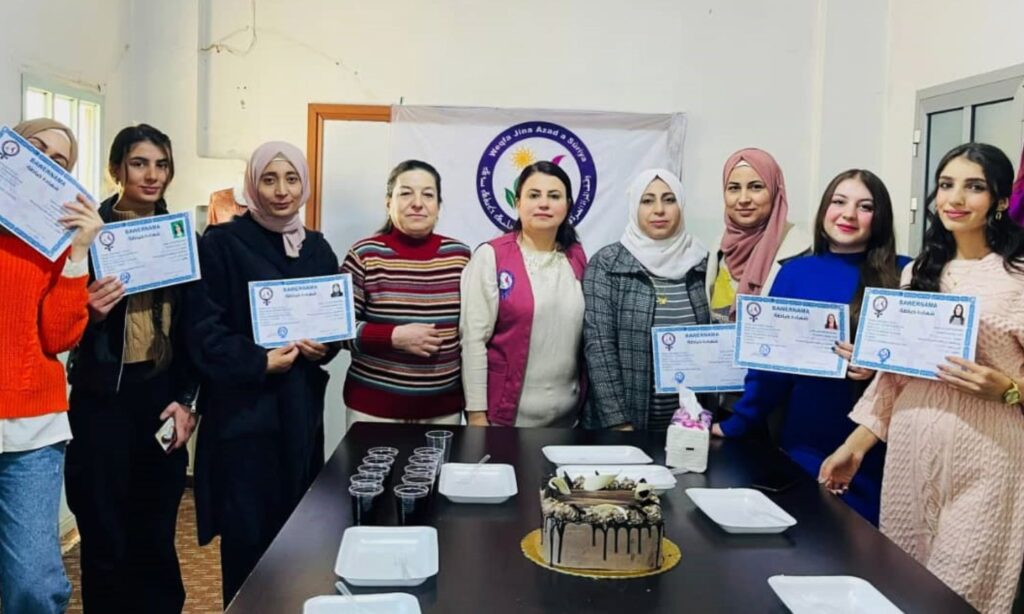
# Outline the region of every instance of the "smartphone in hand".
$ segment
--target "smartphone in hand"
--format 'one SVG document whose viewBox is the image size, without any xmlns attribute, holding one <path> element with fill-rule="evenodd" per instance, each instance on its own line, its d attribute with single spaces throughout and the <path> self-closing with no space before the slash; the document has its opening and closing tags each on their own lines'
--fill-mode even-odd
<svg viewBox="0 0 1024 614">
<path fill-rule="evenodd" d="M 175 443 L 175 425 L 173 416 L 167 418 L 156 433 L 155 438 L 165 452 Z"/>
</svg>

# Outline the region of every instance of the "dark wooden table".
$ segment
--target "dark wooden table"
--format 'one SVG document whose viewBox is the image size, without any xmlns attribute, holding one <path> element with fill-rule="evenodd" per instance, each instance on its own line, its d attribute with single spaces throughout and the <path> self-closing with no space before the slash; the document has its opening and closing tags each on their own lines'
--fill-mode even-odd
<svg viewBox="0 0 1024 614">
<path fill-rule="evenodd" d="M 355 593 L 405 591 L 417 596 L 424 612 L 460 614 L 615 612 L 619 614 L 674 612 L 786 612 L 765 580 L 774 574 L 846 574 L 864 577 L 906 613 L 974 612 L 969 605 L 865 521 L 809 478 L 782 493 L 769 496 L 796 518 L 799 524 L 780 535 L 732 535 L 724 532 L 696 508 L 683 491 L 689 487 L 745 487 L 771 464 L 791 462 L 774 450 L 745 441 L 714 441 L 707 473 L 680 475 L 678 487 L 662 496 L 667 536 L 681 548 L 682 560 L 672 571 L 652 577 L 620 581 L 582 579 L 543 569 L 521 555 L 520 539 L 540 525 L 539 488 L 543 477 L 555 468 L 542 455 L 541 446 L 555 444 L 631 444 L 642 448 L 658 463 L 664 463 L 664 437 L 645 433 L 597 432 L 579 430 L 456 427 L 451 461 L 474 462 L 488 452 L 492 462 L 514 465 L 520 494 L 501 505 L 458 505 L 438 496 L 432 522 L 439 534 L 440 572 L 415 588 L 353 589 Z M 401 449 L 398 464 L 403 463 L 414 447 L 425 445 L 425 426 L 354 424 L 231 604 L 228 613 L 299 613 L 308 597 L 335 593 L 333 567 L 343 532 L 352 523 L 347 480 L 370 446 L 391 445 Z M 394 524 L 394 507 L 389 499 L 387 523 Z"/>
</svg>

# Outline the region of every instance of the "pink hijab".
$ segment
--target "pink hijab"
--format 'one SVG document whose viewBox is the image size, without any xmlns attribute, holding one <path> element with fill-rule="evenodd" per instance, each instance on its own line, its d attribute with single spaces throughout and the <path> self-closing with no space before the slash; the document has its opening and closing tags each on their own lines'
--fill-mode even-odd
<svg viewBox="0 0 1024 614">
<path fill-rule="evenodd" d="M 276 217 L 269 213 L 259 199 L 258 188 L 260 177 L 268 165 L 274 160 L 280 158 L 288 161 L 299 175 L 303 186 L 300 203 L 304 205 L 310 194 L 308 166 L 304 154 L 295 146 L 283 141 L 270 141 L 259 146 L 251 155 L 245 174 L 245 188 L 244 193 L 251 217 L 264 228 L 273 232 L 282 234 L 286 256 L 293 258 L 297 258 L 306 235 L 305 229 L 297 211 L 289 218 Z"/>
<path fill-rule="evenodd" d="M 726 231 L 721 244 L 721 249 L 731 276 L 739 281 L 737 292 L 741 294 L 760 294 L 774 261 L 785 231 L 788 208 L 783 175 L 780 167 L 770 154 L 757 148 L 747 148 L 738 151 L 728 158 L 723 168 L 723 192 L 727 185 L 730 173 L 742 161 L 750 165 L 765 183 L 773 198 L 771 214 L 762 225 L 754 228 L 745 228 L 738 225 L 725 216 Z"/>
</svg>

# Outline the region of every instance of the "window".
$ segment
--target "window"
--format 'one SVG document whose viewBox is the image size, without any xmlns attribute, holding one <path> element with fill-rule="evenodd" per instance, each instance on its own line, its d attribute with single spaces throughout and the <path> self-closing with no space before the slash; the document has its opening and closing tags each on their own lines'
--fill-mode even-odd
<svg viewBox="0 0 1024 614">
<path fill-rule="evenodd" d="M 22 80 L 23 104 L 22 120 L 47 117 L 65 124 L 75 133 L 79 146 L 77 163 L 71 174 L 96 198 L 100 198 L 102 183 L 101 130 L 102 106 L 102 94 L 25 74 Z"/>
<path fill-rule="evenodd" d="M 1016 166 L 1020 158 L 1024 120 L 1024 64 L 1009 68 L 918 91 L 914 153 L 909 241 L 911 253 L 918 254 L 926 228 L 925 205 L 928 196 L 934 188 L 934 178 L 939 161 L 952 148 L 969 141 L 984 142 L 999 147 Z"/>
</svg>

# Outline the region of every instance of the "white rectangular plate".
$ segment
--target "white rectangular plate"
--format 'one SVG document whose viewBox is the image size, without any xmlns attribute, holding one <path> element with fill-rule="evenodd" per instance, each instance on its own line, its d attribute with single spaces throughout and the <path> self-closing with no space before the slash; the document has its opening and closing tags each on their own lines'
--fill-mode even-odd
<svg viewBox="0 0 1024 614">
<path fill-rule="evenodd" d="M 657 494 L 676 487 L 677 480 L 667 467 L 659 465 L 565 465 L 559 467 L 557 472 L 559 476 L 566 472 L 572 480 L 581 475 L 590 476 L 596 472 L 602 475 L 614 475 L 621 478 L 627 478 L 637 481 L 643 479 L 654 488 Z"/>
<path fill-rule="evenodd" d="M 515 472 L 512 465 L 504 464 L 486 464 L 444 463 L 442 467 L 438 491 L 454 503 L 472 503 L 495 504 L 503 502 L 518 492 Z"/>
<path fill-rule="evenodd" d="M 302 614 L 421 614 L 421 609 L 418 601 L 414 596 L 404 593 L 383 593 L 381 594 L 357 595 L 350 597 L 339 595 L 313 597 L 305 601 Z"/>
<path fill-rule="evenodd" d="M 583 445 L 579 446 L 565 445 L 552 445 L 542 447 L 542 452 L 549 461 L 557 465 L 607 465 L 646 464 L 654 461 L 642 450 L 633 446 L 611 445 Z"/>
<path fill-rule="evenodd" d="M 685 492 L 698 508 L 727 532 L 732 533 L 780 533 L 797 523 L 795 519 L 761 492 L 753 489 L 742 488 L 724 489 L 689 488 Z"/>
<path fill-rule="evenodd" d="M 354 586 L 416 586 L 437 573 L 439 569 L 437 531 L 432 527 L 387 527 L 358 526 L 345 529 L 335 564 L 335 573 Z"/>
<path fill-rule="evenodd" d="M 778 575 L 768 578 L 768 583 L 780 599 L 793 614 L 902 614 L 900 610 L 870 583 L 861 578 L 853 576 L 795 576 Z"/>
</svg>

